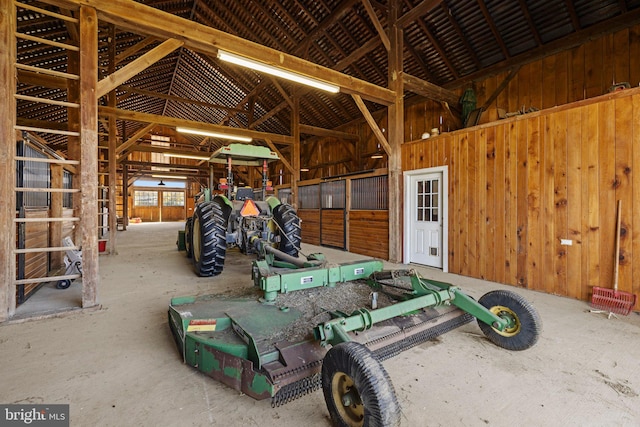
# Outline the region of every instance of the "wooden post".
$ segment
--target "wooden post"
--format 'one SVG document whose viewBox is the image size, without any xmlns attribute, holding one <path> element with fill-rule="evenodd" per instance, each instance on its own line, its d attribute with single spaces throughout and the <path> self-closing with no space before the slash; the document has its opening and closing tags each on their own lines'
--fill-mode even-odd
<svg viewBox="0 0 640 427">
<path fill-rule="evenodd" d="M 117 144 L 117 125 L 115 116 L 109 116 L 108 129 L 108 170 L 109 174 L 108 185 L 109 203 L 108 201 L 109 213 L 108 219 L 109 233 L 109 254 L 116 255 L 117 219 L 116 189 L 117 177 L 117 156 L 116 152 Z M 109 51 L 109 74 L 112 75 L 115 71 L 115 59 L 116 37 L 115 25 L 110 24 L 109 29 L 109 36 L 110 40 Z M 116 91 L 112 90 L 108 95 L 108 103 L 110 107 L 116 107 Z"/>
<path fill-rule="evenodd" d="M 59 221 L 54 221 L 49 224 L 50 233 L 49 236 L 49 246 L 54 247 L 62 246 L 62 233 L 63 223 Z M 63 216 L 63 193 L 59 192 L 51 192 L 51 203 L 49 216 L 53 218 L 59 218 Z M 51 188 L 63 188 L 63 183 L 64 169 L 62 165 L 58 164 L 50 164 L 51 182 Z M 50 252 L 50 270 L 57 270 L 63 266 L 63 258 L 64 252 L 58 251 Z"/>
<path fill-rule="evenodd" d="M 297 94 L 292 97 L 292 115 L 291 134 L 293 138 L 293 144 L 291 148 L 291 164 L 293 169 L 292 173 L 291 190 L 291 199 L 290 203 L 296 210 L 298 207 L 298 182 L 300 179 L 300 154 L 301 150 L 300 131 L 300 98 Z"/>
<path fill-rule="evenodd" d="M 401 27 L 397 25 L 397 20 L 402 11 L 402 2 L 398 0 L 391 0 L 389 6 L 389 37 L 390 43 L 388 76 L 389 88 L 395 92 L 395 102 L 388 107 L 388 141 L 391 149 L 388 154 L 389 186 L 389 261 L 394 262 L 402 262 L 402 257 L 403 220 L 402 215 L 403 205 L 401 147 L 404 137 L 404 124 L 403 81 L 402 77 L 403 67 L 403 32 Z"/>
<path fill-rule="evenodd" d="M 122 165 L 123 170 L 122 175 L 122 189 L 123 219 L 123 231 L 126 231 L 128 224 L 129 209 L 128 208 L 128 178 L 129 180 L 128 173 L 128 167 L 127 163 Z M 124 133 L 123 136 L 124 139 Z"/>
<path fill-rule="evenodd" d="M 13 2 L 3 0 L 0 4 L 0 118 L 0 177 L 0 227 L 3 231 L 0 235 L 0 322 L 4 321 L 11 317 L 15 311 L 16 300 L 15 275 L 15 251 L 16 229 L 14 220 L 16 215 L 16 197 L 14 188 L 16 180 L 16 165 L 15 161 L 16 141 L 14 129 L 16 122 L 16 102 L 14 96 L 16 89 L 16 80 L 14 66 L 16 59 L 16 43 L 14 35 L 16 28 L 16 8 Z"/>
<path fill-rule="evenodd" d="M 98 304 L 97 290 L 99 281 L 98 262 L 98 134 L 97 98 L 96 93 L 98 71 L 97 67 L 98 57 L 98 21 L 96 10 L 83 5 L 80 9 L 80 138 L 80 178 L 82 189 L 80 219 L 82 239 L 83 261 L 83 275 L 82 308 L 91 307 Z"/>
</svg>

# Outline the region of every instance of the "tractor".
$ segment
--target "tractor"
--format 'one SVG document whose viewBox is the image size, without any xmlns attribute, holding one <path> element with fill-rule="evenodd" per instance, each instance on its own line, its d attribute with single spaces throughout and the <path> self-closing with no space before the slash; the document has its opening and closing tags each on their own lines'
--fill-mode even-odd
<svg viewBox="0 0 640 427">
<path fill-rule="evenodd" d="M 266 147 L 238 144 L 230 144 L 219 149 L 210 156 L 209 163 L 226 164 L 227 179 L 221 179 L 218 188 L 219 194 L 215 194 L 210 188 L 204 189 L 195 196 L 196 202 L 193 216 L 187 219 L 184 232 L 186 256 L 192 258 L 195 273 L 203 277 L 217 275 L 223 271 L 227 248 L 238 247 L 242 253 L 249 254 L 255 253 L 260 258 L 264 258 L 267 251 L 279 259 L 292 260 L 297 259 L 301 241 L 301 232 L 300 219 L 292 206 L 281 202 L 276 197 L 267 195 L 268 191 L 272 190 L 271 183 L 268 179 L 268 162 L 278 160 L 278 155 Z M 262 167 L 262 188 L 255 190 L 250 187 L 235 187 L 232 169 L 233 164 Z"/>
</svg>

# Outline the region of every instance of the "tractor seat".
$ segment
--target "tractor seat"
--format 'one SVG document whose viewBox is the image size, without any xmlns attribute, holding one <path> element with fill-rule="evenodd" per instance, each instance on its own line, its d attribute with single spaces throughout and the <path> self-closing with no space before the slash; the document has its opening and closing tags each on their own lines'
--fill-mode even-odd
<svg viewBox="0 0 640 427">
<path fill-rule="evenodd" d="M 244 187 L 242 188 L 238 188 L 237 191 L 236 196 L 236 200 L 240 200 L 253 199 L 253 189 L 250 187 Z"/>
</svg>

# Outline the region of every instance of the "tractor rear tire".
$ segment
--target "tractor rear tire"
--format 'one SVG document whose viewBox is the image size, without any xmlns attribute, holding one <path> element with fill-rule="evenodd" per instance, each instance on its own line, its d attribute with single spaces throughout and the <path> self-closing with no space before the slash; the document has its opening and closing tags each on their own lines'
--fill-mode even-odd
<svg viewBox="0 0 640 427">
<path fill-rule="evenodd" d="M 193 253 L 193 240 L 192 236 L 193 230 L 193 216 L 186 219 L 184 234 L 186 258 L 191 258 Z"/>
<path fill-rule="evenodd" d="M 328 410 L 334 425 L 342 427 L 400 426 L 401 412 L 394 389 L 388 374 L 380 362 L 369 349 L 357 342 L 345 342 L 332 347 L 323 359 L 322 370 L 322 387 Z"/>
<path fill-rule="evenodd" d="M 224 210 L 219 201 L 214 201 L 202 203 L 197 206 L 193 217 L 192 228 L 192 260 L 196 274 L 202 277 L 206 277 L 220 274 L 223 270 L 226 253 L 226 238 L 227 218 L 224 214 Z"/>
<path fill-rule="evenodd" d="M 478 320 L 478 325 L 486 337 L 492 342 L 500 347 L 514 351 L 518 351 L 527 349 L 533 346 L 538 340 L 542 326 L 542 322 L 535 308 L 525 299 L 517 293 L 505 290 L 490 291 L 481 297 L 478 302 L 496 315 L 509 321 L 509 325 L 502 331 L 496 329 L 490 325 Z"/>
<path fill-rule="evenodd" d="M 278 225 L 279 229 L 280 240 L 278 249 L 286 254 L 294 257 L 298 257 L 298 250 L 301 245 L 301 232 L 300 219 L 292 206 L 285 204 L 278 204 L 273 210 L 273 218 Z"/>
</svg>

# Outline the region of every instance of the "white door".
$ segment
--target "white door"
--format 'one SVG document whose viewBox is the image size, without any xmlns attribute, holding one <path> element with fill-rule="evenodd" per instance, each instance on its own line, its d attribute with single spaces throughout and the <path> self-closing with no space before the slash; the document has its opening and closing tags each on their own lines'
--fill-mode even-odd
<svg viewBox="0 0 640 427">
<path fill-rule="evenodd" d="M 438 268 L 443 268 L 443 206 L 442 199 L 443 178 L 441 172 L 411 176 L 409 196 L 411 200 L 410 204 L 409 227 L 408 233 L 410 246 L 409 251 L 409 262 L 417 263 Z"/>
</svg>

